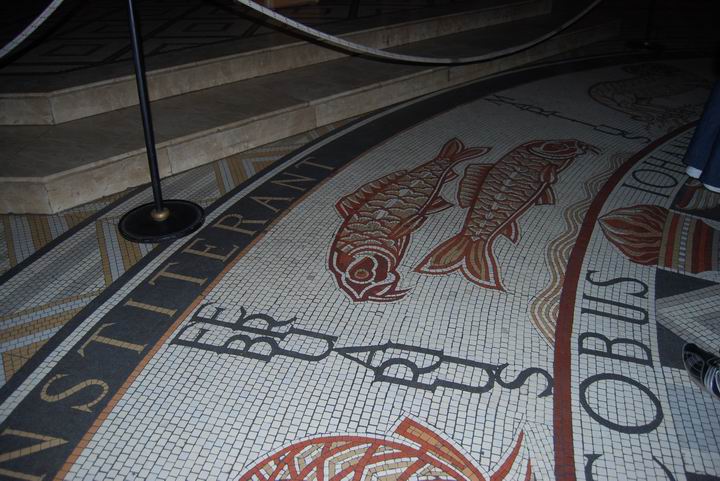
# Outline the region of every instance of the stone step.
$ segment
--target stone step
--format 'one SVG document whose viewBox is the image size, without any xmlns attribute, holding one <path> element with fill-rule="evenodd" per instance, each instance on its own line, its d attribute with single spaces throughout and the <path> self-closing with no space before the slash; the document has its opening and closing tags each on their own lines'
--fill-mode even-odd
<svg viewBox="0 0 720 481">
<path fill-rule="evenodd" d="M 157 100 L 345 57 L 344 53 L 315 44 L 284 33 L 276 33 L 243 39 L 237 42 L 146 58 L 150 99 Z M 71 72 L 62 75 L 5 77 L 0 81 L 0 125 L 48 125 L 59 124 L 124 108 L 138 103 L 135 81 L 130 61 Z M 470 30 L 551 13 L 552 0 L 482 0 L 482 7 L 470 10 L 451 7 L 424 9 L 369 19 L 363 19 L 325 26 L 323 30 L 350 41 L 378 48 L 390 48 Z"/>
<path fill-rule="evenodd" d="M 161 175 L 168 176 L 286 137 L 391 105 L 398 102 L 463 83 L 612 37 L 619 28 L 618 21 L 590 17 L 546 42 L 516 54 L 480 64 L 446 67 L 393 64 L 355 57 L 350 57 L 155 101 L 152 105 Z M 20 126 L 0 127 L 0 143 L 5 146 L 0 154 L 0 213 L 54 213 L 149 181 L 139 113 L 136 106 L 54 126 Z M 395 49 L 403 53 L 442 56 L 453 54 L 459 56 L 476 55 L 515 43 L 520 44 L 559 25 L 563 19 L 554 14 L 471 31 L 416 43 Z"/>
</svg>

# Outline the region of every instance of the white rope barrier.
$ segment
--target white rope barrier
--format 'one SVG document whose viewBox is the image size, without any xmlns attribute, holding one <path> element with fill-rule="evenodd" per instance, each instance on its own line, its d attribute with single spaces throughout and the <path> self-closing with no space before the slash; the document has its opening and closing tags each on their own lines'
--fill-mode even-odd
<svg viewBox="0 0 720 481">
<path fill-rule="evenodd" d="M 427 57 L 395 53 L 359 44 L 325 33 L 284 16 L 251 0 L 234 0 L 234 1 L 300 33 L 315 39 L 323 43 L 343 50 L 376 58 L 411 63 L 435 65 L 465 64 L 482 62 L 509 55 L 529 48 L 539 44 L 571 26 L 582 18 L 599 4 L 603 0 L 594 0 L 580 12 L 556 28 L 542 35 L 524 43 L 496 51 L 477 56 L 457 58 L 449 57 Z M 0 49 L 0 60 L 8 55 L 22 43 L 51 16 L 64 0 L 52 0 L 50 4 L 16 37 Z"/>
<path fill-rule="evenodd" d="M 291 19 L 257 3 L 252 0 L 233 0 L 238 3 L 278 22 L 304 35 L 309 36 L 321 42 L 343 50 L 376 58 L 404 62 L 433 65 L 466 64 L 482 62 L 509 55 L 527 49 L 545 41 L 576 23 L 599 4 L 603 0 L 594 0 L 580 12 L 556 28 L 543 35 L 522 44 L 477 56 L 458 58 L 444 57 L 429 57 L 399 54 L 355 43 L 320 31 Z"/>
<path fill-rule="evenodd" d="M 22 43 L 50 17 L 63 2 L 65 0 L 52 0 L 50 4 L 24 29 L 13 39 L 7 44 L 0 49 L 0 60 L 8 55 L 18 47 Z"/>
</svg>

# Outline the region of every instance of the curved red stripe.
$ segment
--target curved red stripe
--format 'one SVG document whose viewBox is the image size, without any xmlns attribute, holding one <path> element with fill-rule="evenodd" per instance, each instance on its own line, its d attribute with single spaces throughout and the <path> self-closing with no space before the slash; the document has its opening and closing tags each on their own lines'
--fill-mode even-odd
<svg viewBox="0 0 720 481">
<path fill-rule="evenodd" d="M 611 193 L 619 182 L 634 165 L 660 145 L 668 141 L 694 126 L 698 122 L 692 122 L 653 142 L 629 159 L 611 176 L 595 198 L 587 212 L 575 245 L 570 255 L 562 290 L 556 332 L 554 363 L 554 398 L 553 415 L 555 450 L 555 472 L 557 481 L 576 481 L 573 439 L 571 381 L 571 353 L 570 348 L 577 288 L 582 265 L 592 233 L 602 207 Z"/>
</svg>

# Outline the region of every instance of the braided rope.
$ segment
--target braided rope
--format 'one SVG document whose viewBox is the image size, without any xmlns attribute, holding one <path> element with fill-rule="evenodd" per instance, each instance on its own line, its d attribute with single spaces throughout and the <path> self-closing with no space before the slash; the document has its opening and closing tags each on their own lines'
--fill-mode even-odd
<svg viewBox="0 0 720 481">
<path fill-rule="evenodd" d="M 348 41 L 307 26 L 278 13 L 251 0 L 234 0 L 238 3 L 278 22 L 304 35 L 309 36 L 321 42 L 343 50 L 365 55 L 375 58 L 404 62 L 433 65 L 466 64 L 482 62 L 509 55 L 527 49 L 545 41 L 571 26 L 582 18 L 599 4 L 603 0 L 594 0 L 580 12 L 556 28 L 525 43 L 477 56 L 459 58 L 445 57 L 429 57 L 409 55 L 394 53 Z"/>
<path fill-rule="evenodd" d="M 54 13 L 64 0 L 52 0 L 50 4 L 24 29 L 12 40 L 0 49 L 0 59 L 6 57 L 22 43 L 50 17 Z"/>
<path fill-rule="evenodd" d="M 580 12 L 556 28 L 525 43 L 477 56 L 459 58 L 447 57 L 427 57 L 394 53 L 348 41 L 336 36 L 330 35 L 291 19 L 257 3 L 252 0 L 234 0 L 246 7 L 255 11 L 306 36 L 311 37 L 321 42 L 343 50 L 376 58 L 401 62 L 435 65 L 466 64 L 481 62 L 509 55 L 532 47 L 552 37 L 577 22 L 598 5 L 603 0 L 594 0 Z M 64 0 L 52 0 L 50 4 L 17 36 L 0 49 L 0 59 L 6 57 L 22 43 L 54 13 Z"/>
</svg>

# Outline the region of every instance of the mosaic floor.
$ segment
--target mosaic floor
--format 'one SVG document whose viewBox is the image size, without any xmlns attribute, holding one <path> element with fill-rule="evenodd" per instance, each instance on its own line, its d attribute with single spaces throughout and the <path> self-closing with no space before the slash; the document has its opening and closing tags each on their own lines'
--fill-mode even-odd
<svg viewBox="0 0 720 481">
<path fill-rule="evenodd" d="M 4 274 L 0 279 L 0 315 L 4 382 L 0 390 L 0 475 L 13 479 L 42 479 L 405 480 L 659 479 L 704 481 L 720 479 L 720 402 L 688 380 L 678 353 L 687 340 L 716 353 L 720 347 L 720 200 L 686 176 L 681 161 L 710 86 L 709 60 L 672 58 L 653 61 L 594 59 L 525 69 L 410 102 L 348 124 L 320 137 L 315 133 L 176 177 L 166 183 L 166 194 L 199 200 L 208 209 L 205 227 L 189 238 L 158 247 L 127 244 L 114 231 L 119 215 L 150 198 L 145 190 L 49 218 L 3 217 Z M 34 254 L 33 247 L 55 238 Z"/>
</svg>

